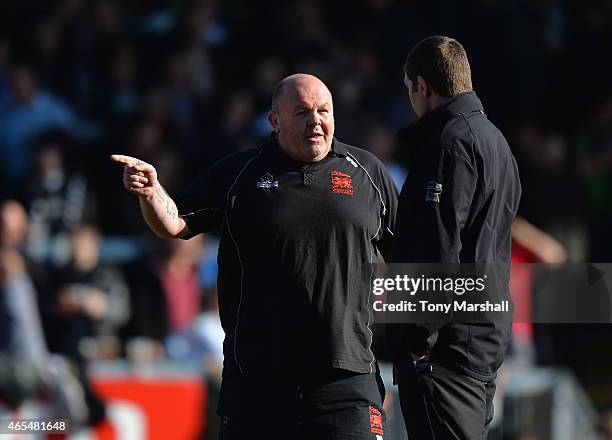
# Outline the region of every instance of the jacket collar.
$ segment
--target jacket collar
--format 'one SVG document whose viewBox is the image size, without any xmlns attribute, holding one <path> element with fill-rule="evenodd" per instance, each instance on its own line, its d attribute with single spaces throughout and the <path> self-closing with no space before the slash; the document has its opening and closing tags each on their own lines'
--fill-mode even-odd
<svg viewBox="0 0 612 440">
<path fill-rule="evenodd" d="M 451 119 L 468 113 L 478 112 L 485 113 L 481 102 L 474 91 L 469 91 L 447 99 L 440 105 L 410 125 L 400 130 L 397 136 L 401 141 L 409 146 L 415 141 L 435 127 L 442 126 Z"/>
</svg>

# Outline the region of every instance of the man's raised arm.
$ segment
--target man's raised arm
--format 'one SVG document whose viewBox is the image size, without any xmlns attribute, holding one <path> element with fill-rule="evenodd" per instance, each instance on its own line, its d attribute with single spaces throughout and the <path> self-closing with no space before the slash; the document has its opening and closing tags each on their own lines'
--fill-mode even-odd
<svg viewBox="0 0 612 440">
<path fill-rule="evenodd" d="M 111 160 L 124 164 L 123 184 L 127 191 L 138 196 L 142 215 L 149 228 L 158 236 L 164 238 L 179 238 L 191 235 L 190 231 L 185 222 L 179 215 L 176 205 L 172 199 L 163 188 L 157 178 L 157 172 L 153 166 L 134 157 L 122 155 L 111 155 Z"/>
</svg>

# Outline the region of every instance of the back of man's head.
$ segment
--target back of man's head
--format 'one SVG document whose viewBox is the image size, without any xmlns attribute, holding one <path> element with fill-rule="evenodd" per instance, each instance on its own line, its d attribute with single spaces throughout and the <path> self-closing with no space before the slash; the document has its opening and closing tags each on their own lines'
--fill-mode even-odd
<svg viewBox="0 0 612 440">
<path fill-rule="evenodd" d="M 404 64 L 404 73 L 413 84 L 417 84 L 417 77 L 421 76 L 437 94 L 444 98 L 451 97 L 472 90 L 471 70 L 465 49 L 457 40 L 443 36 L 432 36 L 421 41 L 414 46 L 409 53 Z"/>
</svg>

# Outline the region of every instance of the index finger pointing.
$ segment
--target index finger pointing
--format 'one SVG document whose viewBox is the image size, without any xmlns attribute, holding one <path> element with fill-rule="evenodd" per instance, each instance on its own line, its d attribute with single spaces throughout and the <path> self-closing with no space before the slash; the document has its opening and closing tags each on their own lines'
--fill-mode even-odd
<svg viewBox="0 0 612 440">
<path fill-rule="evenodd" d="M 130 166 L 132 166 L 139 162 L 139 159 L 130 156 L 114 154 L 110 156 L 110 160 Z"/>
</svg>

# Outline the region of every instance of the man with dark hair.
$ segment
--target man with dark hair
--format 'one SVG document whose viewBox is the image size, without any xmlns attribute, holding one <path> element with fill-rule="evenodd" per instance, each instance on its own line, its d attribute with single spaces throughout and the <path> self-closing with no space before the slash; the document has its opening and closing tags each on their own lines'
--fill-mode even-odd
<svg viewBox="0 0 612 440">
<path fill-rule="evenodd" d="M 408 54 L 404 68 L 404 79 L 412 106 L 419 120 L 399 133 L 410 161 L 410 172 L 401 192 L 391 261 L 406 263 L 495 263 L 509 270 L 512 222 L 516 214 L 521 192 L 517 167 L 505 138 L 487 118 L 480 101 L 472 89 L 470 67 L 464 47 L 452 38 L 435 36 L 421 41 Z M 493 415 L 492 399 L 495 391 L 496 372 L 503 361 L 511 330 L 510 322 L 464 323 L 443 320 L 424 324 L 391 324 L 388 329 L 404 418 L 410 439 L 484 439 Z M 505 288 L 507 293 L 507 279 L 504 275 Z"/>
<path fill-rule="evenodd" d="M 465 50 L 459 42 L 451 38 L 435 36 L 423 40 L 410 51 L 404 64 L 404 72 L 406 77 L 416 85 L 420 76 L 441 98 L 449 98 L 472 90 L 471 70 Z M 418 108 L 417 114 L 422 113 L 423 109 Z"/>
<path fill-rule="evenodd" d="M 383 391 L 372 349 L 372 323 L 369 264 L 378 261 L 379 255 L 389 256 L 398 193 L 381 162 L 364 150 L 343 144 L 334 138 L 334 120 L 332 96 L 325 84 L 312 75 L 297 74 L 284 79 L 275 90 L 269 120 L 275 132 L 262 148 L 239 152 L 219 161 L 171 198 L 160 185 L 155 168 L 133 157 L 114 155 L 111 159 L 124 164 L 124 187 L 138 197 L 144 219 L 154 232 L 164 238 L 188 238 L 203 232 L 220 231 L 218 290 L 220 318 L 225 332 L 223 377 L 218 411 L 222 419 L 222 438 L 237 439 L 376 439 L 384 435 Z"/>
</svg>

